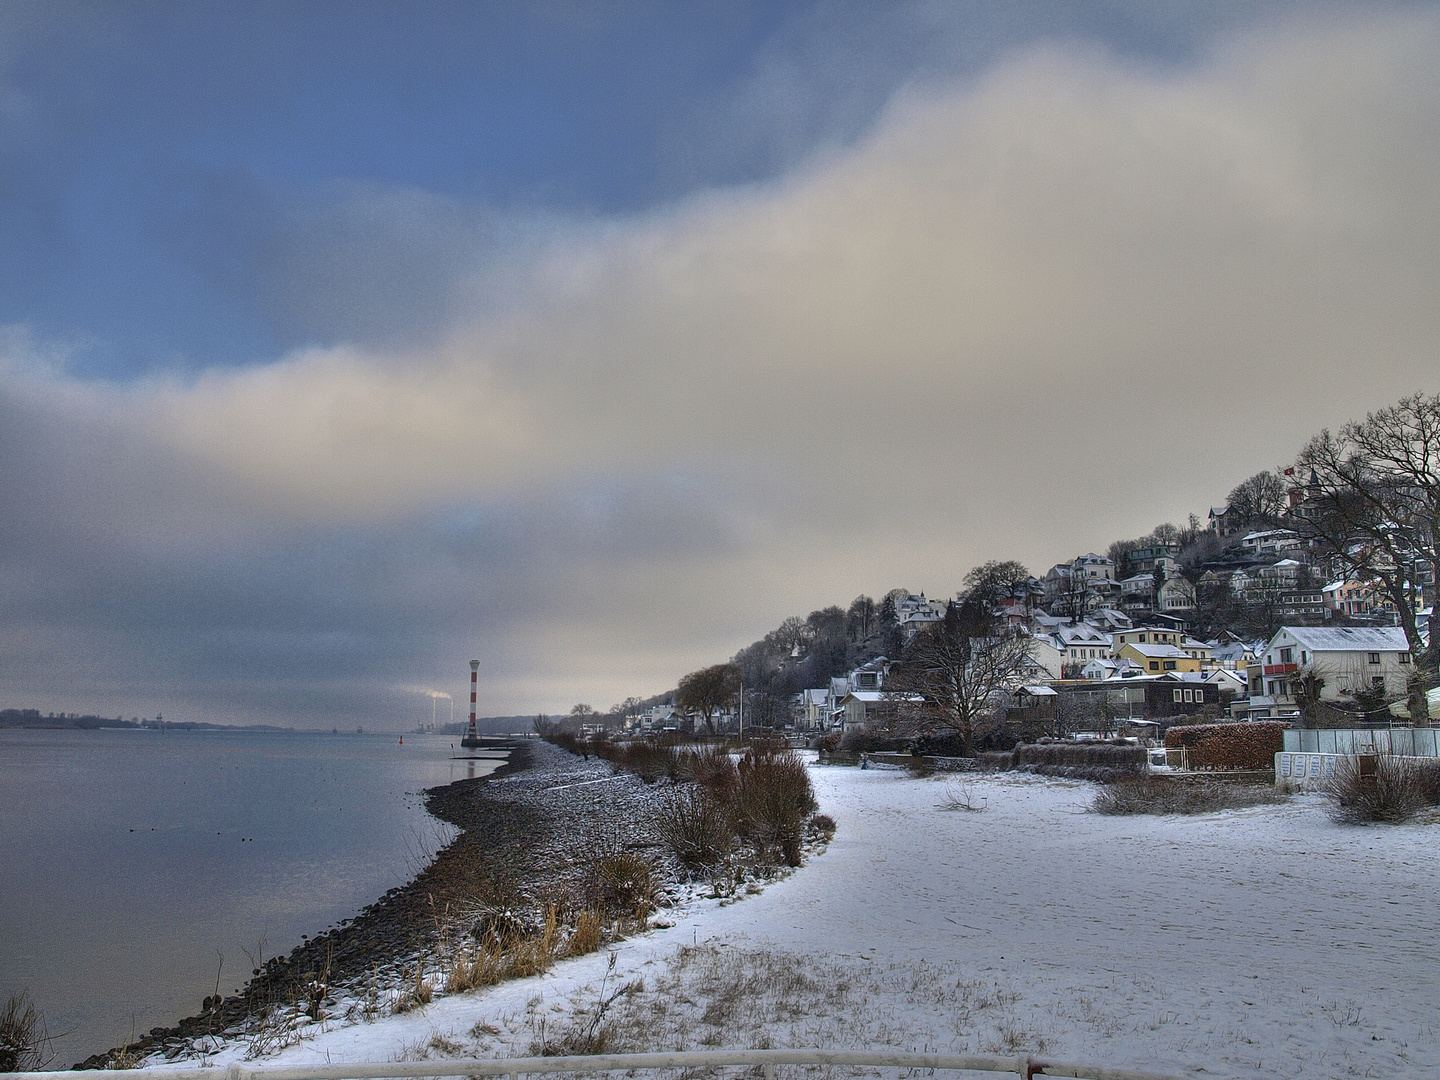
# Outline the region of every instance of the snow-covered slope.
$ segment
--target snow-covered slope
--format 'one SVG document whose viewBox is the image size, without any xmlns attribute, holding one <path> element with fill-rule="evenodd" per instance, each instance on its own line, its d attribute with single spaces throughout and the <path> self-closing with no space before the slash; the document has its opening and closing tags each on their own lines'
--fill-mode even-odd
<svg viewBox="0 0 1440 1080">
<path fill-rule="evenodd" d="M 1288 804 L 1188 818 L 1107 818 L 1086 812 L 1094 785 L 1003 773 L 966 780 L 973 811 L 947 809 L 947 781 L 891 771 L 816 766 L 812 772 L 821 806 L 840 826 L 827 851 L 796 873 L 738 901 L 699 900 L 662 915 L 676 924 L 624 942 L 611 951 L 559 963 L 545 976 L 435 1000 L 424 1009 L 359 1024 L 326 1024 L 272 1060 L 295 1062 L 528 1053 L 542 1040 L 552 1045 L 591 1027 L 608 1035 L 607 1050 L 757 1046 L 891 1047 L 1005 1053 L 1031 1049 L 1065 1060 L 1233 1077 L 1418 1077 L 1440 1075 L 1440 941 L 1439 824 L 1347 828 L 1331 824 L 1317 795 Z M 246 1045 L 235 1042 L 211 1058 L 218 1064 L 244 1054 Z M 599 1001 L 628 985 L 592 1026 Z"/>
</svg>

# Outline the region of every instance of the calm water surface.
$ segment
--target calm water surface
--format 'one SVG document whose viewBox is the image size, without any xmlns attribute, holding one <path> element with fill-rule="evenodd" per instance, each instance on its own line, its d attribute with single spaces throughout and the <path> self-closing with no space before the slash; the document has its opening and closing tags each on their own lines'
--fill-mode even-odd
<svg viewBox="0 0 1440 1080">
<path fill-rule="evenodd" d="M 242 985 L 254 965 L 246 954 L 280 955 L 408 879 L 451 835 L 450 827 L 424 813 L 422 790 L 493 770 L 505 755 L 457 761 L 456 737 L 303 733 L 0 730 L 0 993 L 27 988 L 45 1013 L 51 1034 L 63 1032 L 52 1067 L 62 1067 L 194 1012 L 217 985 L 227 995 Z"/>
</svg>

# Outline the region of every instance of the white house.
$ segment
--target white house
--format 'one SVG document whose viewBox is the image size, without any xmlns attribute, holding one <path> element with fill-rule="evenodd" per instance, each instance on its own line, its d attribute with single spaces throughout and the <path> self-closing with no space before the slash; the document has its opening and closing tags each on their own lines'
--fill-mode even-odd
<svg viewBox="0 0 1440 1080">
<path fill-rule="evenodd" d="M 1260 558 L 1277 556 L 1282 552 L 1299 550 L 1302 545 L 1297 533 L 1288 529 L 1273 529 L 1248 533 L 1241 539 L 1241 547 L 1247 554 Z"/>
<path fill-rule="evenodd" d="M 1156 592 L 1155 605 L 1156 610 L 1171 613 L 1177 613 L 1192 610 L 1195 605 L 1195 588 L 1184 577 L 1176 576 L 1165 581 Z"/>
<path fill-rule="evenodd" d="M 1059 651 L 1062 664 L 1082 665 L 1089 660 L 1107 658 L 1110 654 L 1110 635 L 1085 622 L 1064 624 L 1055 627 L 1050 635 L 1054 647 Z"/>
<path fill-rule="evenodd" d="M 1309 669 L 1326 680 L 1319 697 L 1323 701 L 1336 701 L 1359 690 L 1380 689 L 1389 698 L 1403 697 L 1414 665 L 1403 630 L 1389 627 L 1311 627 L 1285 626 L 1275 633 L 1250 674 L 1250 696 L 1270 698 L 1281 711 L 1293 711 L 1295 704 L 1290 680 Z"/>
</svg>

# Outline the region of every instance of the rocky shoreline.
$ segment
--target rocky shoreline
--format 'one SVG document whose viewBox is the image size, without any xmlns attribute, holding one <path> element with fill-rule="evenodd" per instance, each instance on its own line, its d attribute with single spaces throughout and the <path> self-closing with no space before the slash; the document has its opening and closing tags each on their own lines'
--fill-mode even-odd
<svg viewBox="0 0 1440 1080">
<path fill-rule="evenodd" d="M 528 769 L 534 750 L 527 742 L 515 743 L 506 762 L 489 775 L 426 790 L 426 810 L 434 816 L 462 830 L 412 881 L 390 890 L 351 919 L 302 942 L 287 957 L 271 959 L 239 993 L 214 1002 L 207 998 L 202 1011 L 167 1028 L 155 1027 L 133 1043 L 96 1054 L 70 1067 L 74 1070 L 110 1068 L 118 1061 L 132 1061 L 156 1054 L 177 1055 L 190 1047 L 192 1040 L 219 1035 L 273 1001 L 292 998 L 328 964 L 330 982 L 341 984 L 412 953 L 424 944 L 431 897 L 452 887 L 461 863 L 475 859 L 476 836 L 492 823 L 477 792 L 492 780 Z"/>
<path fill-rule="evenodd" d="M 132 1044 L 91 1056 L 72 1069 L 97 1069 L 159 1057 L 170 1060 L 196 1054 L 199 1041 L 232 1038 L 248 1020 L 274 1003 L 293 1003 L 306 997 L 308 987 L 319 981 L 335 989 L 397 984 L 403 977 L 405 964 L 436 944 L 446 913 L 472 902 L 478 891 L 511 889 L 519 901 L 533 903 L 572 888 L 576 867 L 599 829 L 630 848 L 651 847 L 647 821 L 655 792 L 631 774 L 614 774 L 606 762 L 587 760 L 538 740 L 516 741 L 507 762 L 491 774 L 426 790 L 426 810 L 461 831 L 412 881 L 392 889 L 351 919 L 304 942 L 285 957 L 270 959 L 238 994 L 205 1003 L 203 1010 L 167 1028 L 155 1028 Z"/>
</svg>

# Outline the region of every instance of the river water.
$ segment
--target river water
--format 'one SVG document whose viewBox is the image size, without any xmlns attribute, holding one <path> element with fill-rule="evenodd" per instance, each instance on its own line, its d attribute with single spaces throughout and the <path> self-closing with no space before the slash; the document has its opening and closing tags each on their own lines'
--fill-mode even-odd
<svg viewBox="0 0 1440 1080">
<path fill-rule="evenodd" d="M 455 736 L 354 734 L 221 731 L 52 731 L 0 729 L 0 994 L 28 989 L 57 1039 L 54 1069 L 199 1011 L 202 999 L 217 989 L 228 995 L 244 984 L 256 961 L 286 953 L 302 939 L 354 914 L 389 889 L 408 880 L 453 833 L 423 810 L 423 789 L 491 772 L 505 759 L 502 752 L 462 761 Z"/>
</svg>

